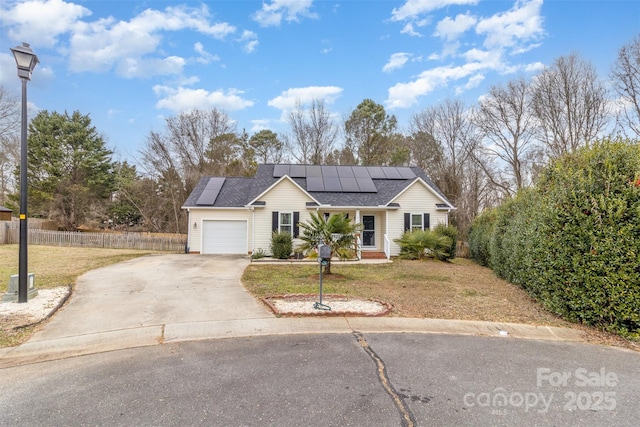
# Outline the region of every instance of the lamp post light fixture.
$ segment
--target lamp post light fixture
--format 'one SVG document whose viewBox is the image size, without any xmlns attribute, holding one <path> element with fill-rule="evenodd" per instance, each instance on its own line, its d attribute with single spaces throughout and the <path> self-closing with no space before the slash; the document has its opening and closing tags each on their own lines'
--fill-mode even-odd
<svg viewBox="0 0 640 427">
<path fill-rule="evenodd" d="M 31 79 L 31 75 L 36 66 L 39 62 L 38 58 L 26 42 L 21 45 L 11 49 L 16 61 L 18 76 L 22 82 L 22 103 L 21 126 L 21 152 L 20 175 L 20 207 L 19 218 L 20 222 L 19 233 L 19 276 L 18 303 L 26 303 L 28 300 L 28 290 L 27 286 L 28 270 L 27 254 L 28 236 L 27 201 L 27 93 L 27 82 Z"/>
</svg>

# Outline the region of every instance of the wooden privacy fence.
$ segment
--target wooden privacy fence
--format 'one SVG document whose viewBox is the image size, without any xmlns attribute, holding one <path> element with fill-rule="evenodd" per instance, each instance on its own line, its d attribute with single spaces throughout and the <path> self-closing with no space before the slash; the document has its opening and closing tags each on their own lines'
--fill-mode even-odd
<svg viewBox="0 0 640 427">
<path fill-rule="evenodd" d="M 157 235 L 141 233 L 94 233 L 39 230 L 29 229 L 28 234 L 28 244 L 55 246 L 83 247 L 98 248 L 125 249 L 153 250 L 158 251 L 184 252 L 187 239 L 186 235 Z M 9 244 L 19 244 L 19 230 L 0 227 L 0 243 Z"/>
</svg>

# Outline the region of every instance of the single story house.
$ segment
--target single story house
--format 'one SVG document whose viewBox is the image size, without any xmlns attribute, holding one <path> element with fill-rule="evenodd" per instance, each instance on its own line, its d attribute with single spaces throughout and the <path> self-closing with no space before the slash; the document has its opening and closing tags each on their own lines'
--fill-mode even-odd
<svg viewBox="0 0 640 427">
<path fill-rule="evenodd" d="M 398 255 L 401 249 L 393 240 L 399 238 L 407 229 L 430 229 L 441 223 L 448 224 L 448 214 L 454 207 L 421 169 L 416 167 L 356 166 L 330 166 L 287 164 L 260 164 L 254 177 L 202 177 L 181 208 L 188 210 L 188 252 L 208 254 L 249 254 L 262 250 L 269 255 L 272 231 L 286 231 L 292 234 L 295 248 L 299 230 L 298 224 L 309 219 L 312 212 L 327 216 L 337 213 L 345 213 L 361 226 L 360 249 L 364 257 L 369 253 L 383 253 L 387 257 Z"/>
</svg>

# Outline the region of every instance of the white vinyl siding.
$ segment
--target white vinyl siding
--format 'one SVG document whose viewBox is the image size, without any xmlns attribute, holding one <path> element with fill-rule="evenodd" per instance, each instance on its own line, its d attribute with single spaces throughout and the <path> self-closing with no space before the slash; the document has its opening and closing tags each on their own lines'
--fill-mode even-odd
<svg viewBox="0 0 640 427">
<path fill-rule="evenodd" d="M 309 210 L 306 206 L 306 202 L 314 201 L 290 180 L 285 178 L 263 195 L 259 200 L 266 203 L 265 208 L 255 208 L 255 229 L 254 231 L 255 241 L 251 249 L 255 251 L 261 249 L 267 253 L 271 253 L 272 217 L 272 212 L 279 212 L 288 213 L 299 212 L 299 222 L 307 222 L 310 217 Z M 302 242 L 298 239 L 294 239 L 294 248 Z"/>
<path fill-rule="evenodd" d="M 393 201 L 401 205 L 399 210 L 388 211 L 388 236 L 390 243 L 390 251 L 392 256 L 397 256 L 400 252 L 400 247 L 393 240 L 400 238 L 404 232 L 404 214 L 408 212 L 412 214 L 412 225 L 413 223 L 413 215 L 430 213 L 429 228 L 432 229 L 440 223 L 447 224 L 447 211 L 440 211 L 436 210 L 436 203 L 444 203 L 431 190 L 419 182 L 416 182 Z"/>
</svg>

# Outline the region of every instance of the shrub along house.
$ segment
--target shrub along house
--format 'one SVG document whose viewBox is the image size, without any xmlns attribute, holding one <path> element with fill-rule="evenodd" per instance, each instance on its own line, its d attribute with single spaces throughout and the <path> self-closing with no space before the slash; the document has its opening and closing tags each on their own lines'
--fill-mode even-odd
<svg viewBox="0 0 640 427">
<path fill-rule="evenodd" d="M 181 208 L 188 210 L 188 252 L 208 254 L 250 254 L 260 250 L 269 253 L 272 231 L 283 231 L 292 234 L 295 248 L 299 230 L 298 223 L 307 221 L 311 212 L 327 216 L 337 213 L 344 213 L 361 226 L 359 240 L 362 257 L 382 253 L 387 257 L 398 255 L 401 249 L 393 240 L 399 238 L 406 230 L 429 229 L 440 223 L 448 225 L 448 214 L 454 207 L 421 169 L 416 167 L 336 166 L 280 164 L 261 164 L 254 177 L 202 177 Z"/>
</svg>

